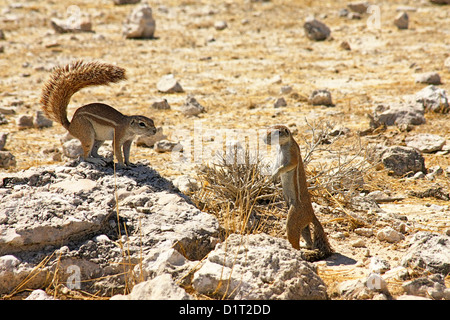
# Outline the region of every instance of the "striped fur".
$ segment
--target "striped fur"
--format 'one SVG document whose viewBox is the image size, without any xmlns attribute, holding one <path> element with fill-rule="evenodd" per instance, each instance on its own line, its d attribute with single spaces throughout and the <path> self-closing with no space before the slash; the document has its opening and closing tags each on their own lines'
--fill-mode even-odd
<svg viewBox="0 0 450 320">
<path fill-rule="evenodd" d="M 288 240 L 295 249 L 300 249 L 300 237 L 302 236 L 306 242 L 306 245 L 312 249 L 303 251 L 302 254 L 305 260 L 310 261 L 315 261 L 323 259 L 331 255 L 334 252 L 329 243 L 325 232 L 320 222 L 315 215 L 308 190 L 306 176 L 299 146 L 292 136 L 288 128 L 281 125 L 270 127 L 265 138 L 265 142 L 269 144 L 278 144 L 277 149 L 277 158 L 273 175 L 274 178 L 280 176 L 282 184 L 283 193 L 288 209 L 288 214 L 286 228 Z M 313 228 L 313 238 L 311 238 L 310 227 L 311 224 Z"/>
</svg>

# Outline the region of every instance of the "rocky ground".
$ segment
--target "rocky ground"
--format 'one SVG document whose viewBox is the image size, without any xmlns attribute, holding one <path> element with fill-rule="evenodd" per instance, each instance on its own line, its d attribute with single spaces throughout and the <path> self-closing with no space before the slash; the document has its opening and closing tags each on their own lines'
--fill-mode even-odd
<svg viewBox="0 0 450 320">
<path fill-rule="evenodd" d="M 346 1 L 223 1 L 151 1 L 153 23 L 144 7 L 141 16 L 149 18 L 145 29 L 129 14 L 141 4 L 116 5 L 114 1 L 14 2 L 1 1 L 0 36 L 0 261 L 1 295 L 5 298 L 26 298 L 36 288 L 31 297 L 84 298 L 127 298 L 342 299 L 387 299 L 410 298 L 449 299 L 450 223 L 449 214 L 450 136 L 448 95 L 450 76 L 450 7 L 426 1 L 380 1 L 352 6 Z M 284 215 L 275 216 L 274 230 L 242 236 L 233 232 L 218 213 L 196 208 L 201 181 L 195 181 L 198 170 L 212 159 L 208 150 L 219 143 L 223 134 L 231 140 L 259 138 L 259 130 L 280 122 L 289 126 L 304 150 L 325 124 L 329 132 L 312 155 L 307 168 L 311 177 L 329 167 L 340 180 L 338 187 L 322 188 L 325 177 L 310 180 L 317 215 L 323 223 L 336 254 L 325 260 L 311 264 L 303 261 L 299 252 L 292 251 L 283 236 Z M 142 140 L 130 150 L 134 168 L 114 170 L 111 163 L 103 167 L 77 163 L 77 141 L 65 141 L 63 126 L 50 123 L 38 113 L 41 88 L 53 67 L 80 58 L 115 63 L 127 69 L 128 80 L 112 86 L 85 89 L 73 97 L 68 116 L 81 105 L 96 101 L 107 103 L 127 114 L 141 114 L 151 117 L 162 130 L 154 141 Z M 350 171 L 337 163 L 343 157 L 355 156 L 363 164 Z M 357 172 L 350 179 L 340 176 L 339 167 L 346 173 Z M 111 156 L 111 148 L 104 146 L 101 154 Z M 317 21 L 307 20 L 313 14 Z"/>
</svg>

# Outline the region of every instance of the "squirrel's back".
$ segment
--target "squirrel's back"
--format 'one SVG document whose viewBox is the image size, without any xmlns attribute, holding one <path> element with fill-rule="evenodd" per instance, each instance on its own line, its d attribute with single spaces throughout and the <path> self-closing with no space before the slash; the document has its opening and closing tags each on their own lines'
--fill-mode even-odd
<svg viewBox="0 0 450 320">
<path fill-rule="evenodd" d="M 86 62 L 79 60 L 62 67 L 56 67 L 52 72 L 50 78 L 44 86 L 40 102 L 47 117 L 62 124 L 67 130 L 70 124 L 67 118 L 67 107 L 73 94 L 85 87 L 99 85 L 105 85 L 109 83 L 116 82 L 126 79 L 125 69 L 114 65 L 97 62 Z"/>
</svg>

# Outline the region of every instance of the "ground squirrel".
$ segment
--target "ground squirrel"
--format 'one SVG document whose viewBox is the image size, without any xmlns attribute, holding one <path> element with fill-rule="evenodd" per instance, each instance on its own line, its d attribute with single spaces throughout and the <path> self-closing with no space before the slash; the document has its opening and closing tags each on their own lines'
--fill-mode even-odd
<svg viewBox="0 0 450 320">
<path fill-rule="evenodd" d="M 42 95 L 40 102 L 47 117 L 61 124 L 75 137 L 80 140 L 83 150 L 84 161 L 102 163 L 97 152 L 104 140 L 113 140 L 115 155 L 119 163 L 129 165 L 130 146 L 135 135 L 154 135 L 156 131 L 153 120 L 141 115 L 126 116 L 108 105 L 100 103 L 94 103 L 83 106 L 76 110 L 70 123 L 67 117 L 67 107 L 73 94 L 87 86 L 104 85 L 126 79 L 125 69 L 109 64 L 97 62 L 84 62 L 80 60 L 62 67 L 57 67 L 53 70 L 50 78 L 43 88 Z"/>
<path fill-rule="evenodd" d="M 274 180 L 280 175 L 284 197 L 288 207 L 288 213 L 286 229 L 288 240 L 295 249 L 300 249 L 300 235 L 302 235 L 306 243 L 307 248 L 312 250 L 308 250 L 304 252 L 305 259 L 309 261 L 316 261 L 330 256 L 333 252 L 323 228 L 320 222 L 314 213 L 307 186 L 305 171 L 299 147 L 288 128 L 281 125 L 277 125 L 268 129 L 267 134 L 264 138 L 265 144 L 277 144 L 277 157 L 273 173 L 272 173 Z M 313 239 L 311 239 L 311 234 L 309 226 L 310 222 L 313 226 Z"/>
</svg>

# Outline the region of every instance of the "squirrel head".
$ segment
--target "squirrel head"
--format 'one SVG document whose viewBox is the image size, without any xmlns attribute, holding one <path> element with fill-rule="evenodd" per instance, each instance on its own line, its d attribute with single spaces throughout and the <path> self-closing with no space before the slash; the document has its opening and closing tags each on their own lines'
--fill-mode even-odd
<svg viewBox="0 0 450 320">
<path fill-rule="evenodd" d="M 263 139 L 266 144 L 275 145 L 283 145 L 289 142 L 292 137 L 292 135 L 290 131 L 286 126 L 282 125 L 276 125 L 269 128 L 268 129 L 266 134 L 263 138 Z"/>
<path fill-rule="evenodd" d="M 154 135 L 157 131 L 155 126 L 153 120 L 144 116 L 132 116 L 131 119 L 130 123 L 130 127 L 135 134 L 138 135 Z"/>
</svg>

